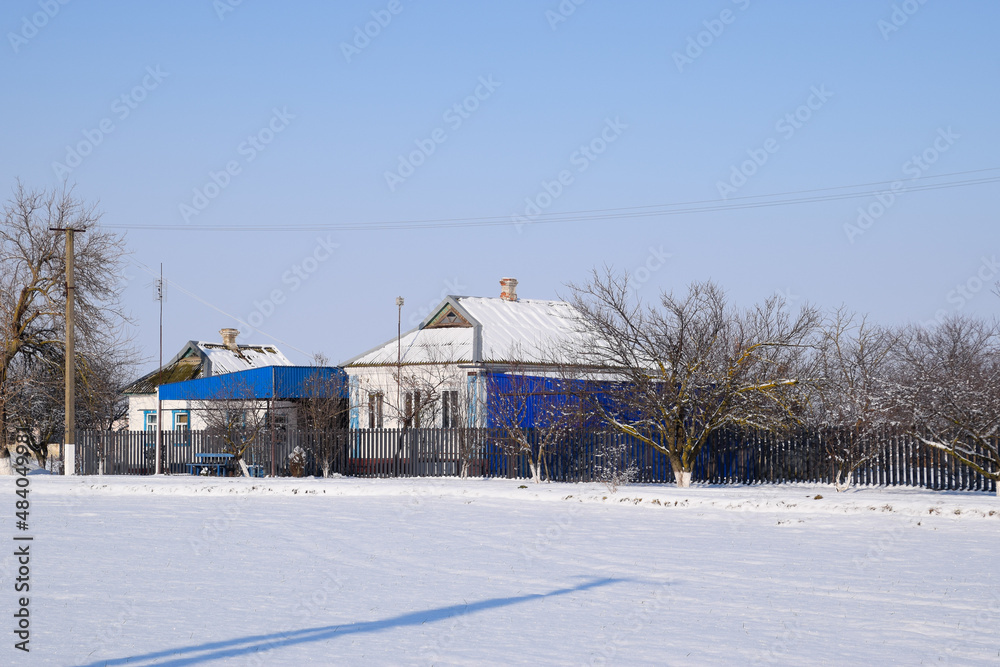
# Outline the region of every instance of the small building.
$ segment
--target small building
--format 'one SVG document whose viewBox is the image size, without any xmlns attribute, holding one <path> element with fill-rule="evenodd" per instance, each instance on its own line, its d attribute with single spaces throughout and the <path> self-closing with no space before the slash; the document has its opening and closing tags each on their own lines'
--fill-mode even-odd
<svg viewBox="0 0 1000 667">
<path fill-rule="evenodd" d="M 190 415 L 191 429 L 200 430 L 212 425 L 212 411 L 253 411 L 257 417 L 265 417 L 279 430 L 308 426 L 309 414 L 300 409 L 305 401 L 313 399 L 325 401 L 324 411 L 335 423 L 327 426 L 347 427 L 347 377 L 342 369 L 329 367 L 269 366 L 162 385 L 160 389 L 160 397 L 164 404 L 164 414 L 181 412 Z"/>
<path fill-rule="evenodd" d="M 140 378 L 122 391 L 129 401 L 128 417 L 130 429 L 155 431 L 157 427 L 157 386 L 212 377 L 254 369 L 276 366 L 292 366 L 291 362 L 273 345 L 240 345 L 235 341 L 240 331 L 230 328 L 225 328 L 220 331 L 222 342 L 189 341 L 174 357 L 161 368 Z M 186 405 L 170 403 L 163 405 L 163 430 L 202 429 L 203 425 Z"/>
<path fill-rule="evenodd" d="M 485 426 L 487 422 L 487 398 L 491 384 L 488 378 L 497 373 L 542 376 L 557 374 L 566 365 L 566 357 L 586 340 L 586 330 L 578 311 L 565 301 L 520 299 L 516 291 L 518 280 L 503 278 L 500 297 L 449 296 L 415 328 L 345 362 L 342 366 L 349 378 L 350 396 L 350 424 L 352 428 L 372 428 Z"/>
</svg>

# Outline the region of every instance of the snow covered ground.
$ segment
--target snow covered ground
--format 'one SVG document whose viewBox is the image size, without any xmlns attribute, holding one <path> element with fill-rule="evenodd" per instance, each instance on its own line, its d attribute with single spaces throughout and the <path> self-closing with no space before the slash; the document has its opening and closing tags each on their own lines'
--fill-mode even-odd
<svg viewBox="0 0 1000 667">
<path fill-rule="evenodd" d="M 989 494 L 863 489 L 837 494 L 831 487 L 799 485 L 678 489 L 671 486 L 624 486 L 614 495 L 598 484 L 528 484 L 504 480 L 226 480 L 195 478 L 67 478 L 32 475 L 31 654 L 13 650 L 13 548 L 4 549 L 0 605 L 6 622 L 0 664 L 63 665 L 390 665 L 559 664 L 687 665 L 1000 664 L 1000 500 Z M 14 484 L 9 476 L 0 482 L 1 527 L 8 544 L 14 535 Z"/>
</svg>

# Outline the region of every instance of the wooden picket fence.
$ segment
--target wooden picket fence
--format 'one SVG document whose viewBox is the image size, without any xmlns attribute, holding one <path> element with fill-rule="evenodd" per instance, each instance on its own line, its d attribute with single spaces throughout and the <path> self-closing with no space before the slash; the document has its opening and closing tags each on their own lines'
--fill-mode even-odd
<svg viewBox="0 0 1000 667">
<path fill-rule="evenodd" d="M 432 477 L 449 476 L 530 478 L 529 456 L 518 452 L 503 430 L 486 428 L 374 429 L 264 432 L 252 441 L 243 456 L 247 464 L 261 466 L 268 475 L 321 475 L 325 462 L 329 473 L 361 477 Z M 692 480 L 720 484 L 833 483 L 837 470 L 825 444 L 843 434 L 816 431 L 784 435 L 767 432 L 714 433 L 695 461 Z M 599 481 L 608 469 L 631 469 L 633 481 L 641 483 L 673 483 L 674 475 L 667 457 L 648 444 L 622 434 L 595 430 L 574 432 L 549 448 L 542 460 L 542 479 L 571 482 Z M 912 437 L 887 432 L 881 435 L 880 453 L 860 466 L 851 477 L 857 485 L 910 486 L 941 490 L 996 491 L 995 482 L 949 457 L 944 451 L 924 446 Z M 145 431 L 79 432 L 78 472 L 82 474 L 147 475 L 155 471 L 155 433 Z M 183 475 L 199 453 L 226 453 L 224 439 L 207 431 L 164 431 L 162 455 L 164 472 Z M 535 448 L 542 434 L 528 429 L 524 435 Z"/>
</svg>

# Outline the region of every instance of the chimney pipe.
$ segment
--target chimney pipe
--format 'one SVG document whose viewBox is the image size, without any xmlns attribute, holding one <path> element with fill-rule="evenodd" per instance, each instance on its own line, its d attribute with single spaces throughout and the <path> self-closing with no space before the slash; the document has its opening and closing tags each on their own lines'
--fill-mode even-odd
<svg viewBox="0 0 1000 667">
<path fill-rule="evenodd" d="M 518 299 L 516 292 L 516 288 L 518 281 L 514 278 L 504 278 L 500 280 L 500 282 L 502 288 L 501 297 L 502 299 L 516 302 Z"/>
<path fill-rule="evenodd" d="M 222 335 L 223 344 L 228 348 L 233 350 L 237 349 L 236 339 L 240 332 L 234 328 L 222 328 L 219 333 Z"/>
</svg>

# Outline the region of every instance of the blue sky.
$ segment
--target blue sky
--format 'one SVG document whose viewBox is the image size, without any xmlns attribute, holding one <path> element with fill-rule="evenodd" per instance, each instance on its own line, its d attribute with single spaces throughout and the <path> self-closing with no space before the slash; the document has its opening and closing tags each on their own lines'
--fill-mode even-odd
<svg viewBox="0 0 1000 667">
<path fill-rule="evenodd" d="M 907 192 L 913 185 L 996 177 L 1000 166 L 998 3 L 982 1 L 702 2 L 511 1 L 502 3 L 434 2 L 423 0 L 279 3 L 199 0 L 153 3 L 12 0 L 3 4 L 0 83 L 5 91 L 0 184 L 52 188 L 67 180 L 86 200 L 99 201 L 107 226 L 171 226 L 171 230 L 129 229 L 133 261 L 123 278 L 140 345 L 150 360 L 157 354 L 157 310 L 147 269 L 164 265 L 170 285 L 165 311 L 165 355 L 172 355 L 186 339 L 217 339 L 220 327 L 237 326 L 243 342 L 275 342 L 300 364 L 316 351 L 342 361 L 396 335 L 396 295 L 404 295 L 403 326 L 409 329 L 444 294 L 498 295 L 501 276 L 517 276 L 523 298 L 556 298 L 603 264 L 635 274 L 643 299 L 709 277 L 721 283 L 737 304 L 749 304 L 778 292 L 828 308 L 844 304 L 886 323 L 923 322 L 952 313 L 999 315 L 1000 300 L 989 288 L 999 278 L 998 183 Z M 875 196 L 778 206 L 540 224 L 380 230 L 363 228 L 375 222 L 526 216 L 532 199 L 551 213 L 708 201 L 741 198 L 876 182 L 903 187 L 880 208 Z M 270 226 L 274 231 L 206 231 L 233 226 Z M 288 226 L 331 227 L 322 231 L 280 231 Z M 877 214 L 859 226 L 859 207 Z"/>
</svg>

